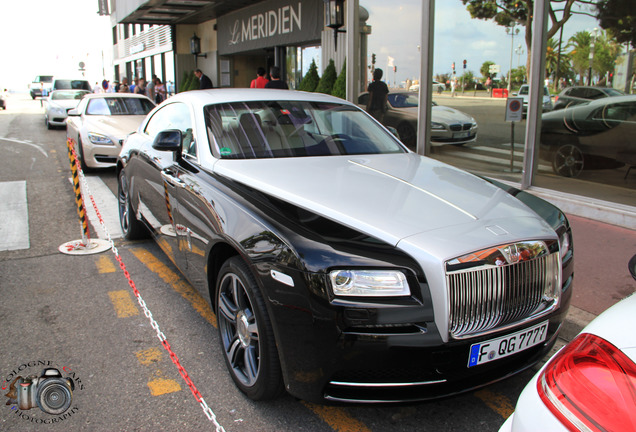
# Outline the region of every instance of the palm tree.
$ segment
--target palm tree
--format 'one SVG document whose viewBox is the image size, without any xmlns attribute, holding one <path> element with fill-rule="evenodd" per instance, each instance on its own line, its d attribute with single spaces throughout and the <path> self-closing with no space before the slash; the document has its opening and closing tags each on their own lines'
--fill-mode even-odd
<svg viewBox="0 0 636 432">
<path fill-rule="evenodd" d="M 566 49 L 570 49 L 568 54 L 571 60 L 572 69 L 573 69 L 575 73 L 579 75 L 579 83 L 583 84 L 589 68 L 589 57 L 591 37 L 590 33 L 586 31 L 579 31 L 569 38 Z"/>
</svg>

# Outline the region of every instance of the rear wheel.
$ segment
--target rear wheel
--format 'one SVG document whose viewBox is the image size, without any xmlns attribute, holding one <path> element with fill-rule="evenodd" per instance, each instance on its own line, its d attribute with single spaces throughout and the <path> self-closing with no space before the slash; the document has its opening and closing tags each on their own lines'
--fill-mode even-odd
<svg viewBox="0 0 636 432">
<path fill-rule="evenodd" d="M 263 299 L 254 277 L 245 263 L 240 257 L 233 257 L 224 263 L 217 278 L 216 301 L 216 311 L 221 345 L 228 370 L 237 387 L 251 399 L 256 400 L 272 399 L 283 391 L 282 375 L 271 323 L 268 316 Z"/>
<path fill-rule="evenodd" d="M 145 226 L 136 217 L 130 203 L 130 190 L 124 170 L 121 170 L 119 174 L 118 189 L 118 201 L 120 224 L 125 238 L 129 240 L 134 240 L 148 237 L 148 232 Z"/>
<path fill-rule="evenodd" d="M 554 172 L 565 177 L 575 177 L 579 175 L 583 169 L 584 165 L 584 157 L 582 151 L 576 146 L 571 144 L 567 144 L 561 146 L 555 151 L 552 162 Z"/>
<path fill-rule="evenodd" d="M 416 135 L 414 130 L 412 126 L 405 122 L 399 124 L 396 129 L 397 129 L 401 142 L 411 149 L 415 148 L 416 144 Z"/>
</svg>

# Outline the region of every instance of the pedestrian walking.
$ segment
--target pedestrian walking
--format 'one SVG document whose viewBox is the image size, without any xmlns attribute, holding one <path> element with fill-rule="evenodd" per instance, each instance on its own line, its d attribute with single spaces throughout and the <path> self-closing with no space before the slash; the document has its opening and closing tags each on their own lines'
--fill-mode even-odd
<svg viewBox="0 0 636 432">
<path fill-rule="evenodd" d="M 368 89 L 369 96 L 366 108 L 366 111 L 378 121 L 383 123 L 385 113 L 387 109 L 387 98 L 389 91 L 388 86 L 381 79 L 383 75 L 383 70 L 379 68 L 376 68 L 373 73 L 373 81 L 369 84 Z"/>
<path fill-rule="evenodd" d="M 128 81 L 127 77 L 123 77 L 121 82 L 117 91 L 121 93 L 129 93 L 130 91 L 129 84 L 128 86 Z"/>
<path fill-rule="evenodd" d="M 211 80 L 207 75 L 203 74 L 201 70 L 197 69 L 194 74 L 199 78 L 200 83 L 200 87 L 199 87 L 201 90 L 206 89 L 210 89 L 214 88 Z"/>
<path fill-rule="evenodd" d="M 266 84 L 270 81 L 265 77 L 266 73 L 265 69 L 262 67 L 258 67 L 257 70 L 257 78 L 253 79 L 250 85 L 250 88 L 265 88 Z"/>
<path fill-rule="evenodd" d="M 166 92 L 165 87 L 161 80 L 159 78 L 155 78 L 155 82 L 154 89 L 155 96 L 154 99 L 157 104 L 159 104 L 162 102 L 166 99 Z"/>
<path fill-rule="evenodd" d="M 266 83 L 264 88 L 283 89 L 289 89 L 287 83 L 281 80 L 280 72 L 280 68 L 277 66 L 273 66 L 270 70 L 270 76 L 271 80 L 267 83 Z"/>
<path fill-rule="evenodd" d="M 157 79 L 157 75 L 156 74 L 152 74 L 151 79 L 148 84 L 146 88 L 146 92 L 148 97 L 152 100 L 154 100 L 155 96 L 154 87 L 155 83 L 155 79 Z"/>
<path fill-rule="evenodd" d="M 143 95 L 147 95 L 147 91 L 146 82 L 144 78 L 140 78 L 138 81 L 134 91 L 134 93 Z"/>
<path fill-rule="evenodd" d="M 456 94 L 456 90 L 458 82 L 457 83 L 457 79 L 454 75 L 451 80 L 451 97 L 453 97 L 457 96 Z"/>
</svg>

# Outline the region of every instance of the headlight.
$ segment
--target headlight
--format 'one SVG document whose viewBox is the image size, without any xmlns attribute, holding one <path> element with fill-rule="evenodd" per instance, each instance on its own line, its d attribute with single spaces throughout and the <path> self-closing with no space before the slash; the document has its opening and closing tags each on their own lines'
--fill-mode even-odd
<svg viewBox="0 0 636 432">
<path fill-rule="evenodd" d="M 436 122 L 431 122 L 431 128 L 435 130 L 444 130 L 446 129 L 444 125 L 440 123 Z"/>
<path fill-rule="evenodd" d="M 111 139 L 104 135 L 96 133 L 90 132 L 89 131 L 88 136 L 89 140 L 94 144 L 103 145 L 114 145 L 114 144 L 111 140 Z"/>
<path fill-rule="evenodd" d="M 570 237 L 567 231 L 561 235 L 561 236 L 559 240 L 559 252 L 562 263 L 567 253 L 570 251 L 571 247 Z"/>
<path fill-rule="evenodd" d="M 373 297 L 400 296 L 410 295 L 410 291 L 408 285 L 405 274 L 399 271 L 383 270 L 336 270 L 329 273 L 333 290 L 335 295 L 344 296 L 369 296 Z"/>
</svg>

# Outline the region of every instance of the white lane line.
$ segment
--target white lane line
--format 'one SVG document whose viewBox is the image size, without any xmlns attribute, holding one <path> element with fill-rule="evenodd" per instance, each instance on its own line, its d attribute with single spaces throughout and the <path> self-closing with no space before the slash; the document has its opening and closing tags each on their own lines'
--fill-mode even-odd
<svg viewBox="0 0 636 432">
<path fill-rule="evenodd" d="M 118 202 L 116 197 L 102 180 L 97 176 L 85 176 L 89 188 L 106 227 L 110 234 L 111 238 L 115 239 L 123 237 L 119 220 L 118 206 Z M 87 216 L 94 229 L 91 233 L 92 236 L 96 235 L 101 239 L 107 239 L 103 230 L 86 190 L 82 190 L 83 195 L 85 200 L 84 204 Z M 72 184 L 72 178 L 68 179 Z"/>
<path fill-rule="evenodd" d="M 28 211 L 26 189 L 26 181 L 0 182 L 0 251 L 27 249 L 30 248 L 28 220 Z"/>
</svg>

